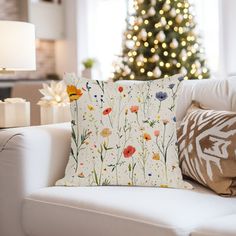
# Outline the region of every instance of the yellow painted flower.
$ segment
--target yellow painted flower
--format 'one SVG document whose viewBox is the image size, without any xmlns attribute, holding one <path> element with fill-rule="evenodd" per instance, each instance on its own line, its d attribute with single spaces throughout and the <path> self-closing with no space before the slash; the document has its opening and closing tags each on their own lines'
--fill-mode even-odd
<svg viewBox="0 0 236 236">
<path fill-rule="evenodd" d="M 157 115 L 156 119 L 159 121 L 160 121 L 160 115 Z"/>
<path fill-rule="evenodd" d="M 70 101 L 71 102 L 72 102 L 79 99 L 83 94 L 81 89 L 77 89 L 74 85 L 68 85 L 67 87 L 67 91 Z"/>
<path fill-rule="evenodd" d="M 157 161 L 160 160 L 160 156 L 159 153 L 154 153 L 152 159 Z"/>
<path fill-rule="evenodd" d="M 87 108 L 91 111 L 95 110 L 93 109 L 95 108 L 91 105 L 88 105 Z"/>
<path fill-rule="evenodd" d="M 168 188 L 168 185 L 164 184 L 161 184 L 160 187 L 163 188 Z"/>
<path fill-rule="evenodd" d="M 100 133 L 101 136 L 105 138 L 105 137 L 109 137 L 112 133 L 109 128 L 104 128 Z"/>
</svg>

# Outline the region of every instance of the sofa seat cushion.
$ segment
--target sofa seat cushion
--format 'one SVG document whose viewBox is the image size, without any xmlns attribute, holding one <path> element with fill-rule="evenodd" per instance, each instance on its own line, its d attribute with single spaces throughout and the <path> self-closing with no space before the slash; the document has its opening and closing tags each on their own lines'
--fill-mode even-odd
<svg viewBox="0 0 236 236">
<path fill-rule="evenodd" d="M 236 198 L 224 198 L 216 195 L 209 190 L 196 185 L 194 190 L 173 189 L 146 187 L 52 187 L 41 189 L 30 196 L 25 200 L 23 208 L 23 225 L 26 233 L 30 236 L 76 236 L 80 235 L 87 236 L 93 235 L 110 236 L 119 236 L 121 235 L 138 236 L 144 235 L 149 236 L 160 235 L 170 236 L 175 235 L 182 236 L 189 235 L 191 231 L 210 219 L 222 216 L 236 213 Z"/>
<path fill-rule="evenodd" d="M 229 215 L 217 218 L 205 223 L 205 224 L 200 227 L 194 231 L 191 235 L 192 236 L 213 236 L 211 235 L 218 236 L 235 236 L 236 234 L 236 214 L 232 214 L 234 215 Z"/>
</svg>

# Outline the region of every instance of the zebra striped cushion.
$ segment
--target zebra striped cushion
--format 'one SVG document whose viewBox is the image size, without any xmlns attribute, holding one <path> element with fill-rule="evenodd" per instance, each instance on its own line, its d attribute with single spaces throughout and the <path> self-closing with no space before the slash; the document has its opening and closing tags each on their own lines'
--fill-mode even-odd
<svg viewBox="0 0 236 236">
<path fill-rule="evenodd" d="M 178 138 L 180 159 L 180 163 L 183 174 L 210 188 L 220 195 L 236 195 L 236 113 L 225 111 L 221 111 L 207 110 L 201 107 L 198 103 L 194 102 L 188 111 L 188 112 L 178 130 Z"/>
</svg>

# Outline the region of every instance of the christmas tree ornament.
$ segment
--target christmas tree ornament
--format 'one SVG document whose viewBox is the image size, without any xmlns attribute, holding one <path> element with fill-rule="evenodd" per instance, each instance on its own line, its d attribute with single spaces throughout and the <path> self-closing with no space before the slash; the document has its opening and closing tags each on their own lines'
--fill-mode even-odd
<svg viewBox="0 0 236 236">
<path fill-rule="evenodd" d="M 131 73 L 131 69 L 127 66 L 125 66 L 124 69 L 124 71 L 126 74 L 127 75 Z"/>
<path fill-rule="evenodd" d="M 126 43 L 127 48 L 132 49 L 134 48 L 135 44 L 136 43 L 132 40 L 127 40 Z"/>
<path fill-rule="evenodd" d="M 177 60 L 174 60 L 172 61 L 175 66 L 178 62 L 177 61 Z"/>
<path fill-rule="evenodd" d="M 174 38 L 170 44 L 170 46 L 172 49 L 176 49 L 178 46 L 179 45 L 177 40 L 175 39 Z"/>
<path fill-rule="evenodd" d="M 136 62 L 143 62 L 144 61 L 144 57 L 141 53 L 136 59 Z"/>
<path fill-rule="evenodd" d="M 176 17 L 176 12 L 175 8 L 172 8 L 169 13 L 171 17 L 174 17 L 172 18 Z"/>
<path fill-rule="evenodd" d="M 129 59 L 126 55 L 123 59 L 125 63 L 127 63 Z"/>
<path fill-rule="evenodd" d="M 160 57 L 156 54 L 154 55 L 149 59 L 150 61 L 150 62 L 154 63 L 158 61 L 159 61 Z"/>
<path fill-rule="evenodd" d="M 183 16 L 180 14 L 179 13 L 176 17 L 176 22 L 179 24 L 181 24 L 183 20 Z"/>
<path fill-rule="evenodd" d="M 181 53 L 180 54 L 181 57 L 186 57 L 187 56 L 187 52 L 186 49 L 182 49 Z"/>
<path fill-rule="evenodd" d="M 139 38 L 140 38 L 144 41 L 148 40 L 147 39 L 148 34 L 147 33 L 145 29 L 142 29 L 139 34 Z"/>
<path fill-rule="evenodd" d="M 143 23 L 143 19 L 141 17 L 137 17 L 135 20 L 135 24 L 139 26 Z"/>
<path fill-rule="evenodd" d="M 141 4 L 144 3 L 144 0 L 135 0 L 139 3 L 137 4 Z"/>
<path fill-rule="evenodd" d="M 187 73 L 187 69 L 185 67 L 181 67 L 181 71 L 180 69 L 181 74 L 186 75 Z"/>
<path fill-rule="evenodd" d="M 196 65 L 196 68 L 200 68 L 201 66 L 201 64 L 197 59 L 194 64 Z"/>
<path fill-rule="evenodd" d="M 159 78 L 162 74 L 161 69 L 160 71 L 159 67 L 155 67 L 155 69 L 153 71 L 153 75 L 155 78 Z"/>
<path fill-rule="evenodd" d="M 167 22 L 165 17 L 161 17 L 161 18 L 160 22 L 162 26 L 164 26 L 168 23 Z"/>
<path fill-rule="evenodd" d="M 151 0 L 151 4 L 152 6 L 156 6 L 156 2 L 157 4 L 156 0 Z"/>
<path fill-rule="evenodd" d="M 147 15 L 151 17 L 155 15 L 156 13 L 155 8 L 153 7 L 151 7 L 148 11 Z"/>
<path fill-rule="evenodd" d="M 163 31 L 161 31 L 157 34 L 156 39 L 160 42 L 164 42 L 166 38 L 166 37 Z"/>
<path fill-rule="evenodd" d="M 163 6 L 163 8 L 162 8 L 165 12 L 169 11 L 171 7 L 169 3 L 166 2 Z"/>
</svg>

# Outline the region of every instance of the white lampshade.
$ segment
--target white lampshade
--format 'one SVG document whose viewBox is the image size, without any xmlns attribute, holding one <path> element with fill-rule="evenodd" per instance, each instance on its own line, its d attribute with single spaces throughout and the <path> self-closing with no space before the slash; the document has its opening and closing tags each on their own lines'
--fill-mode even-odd
<svg viewBox="0 0 236 236">
<path fill-rule="evenodd" d="M 36 69 L 35 54 L 35 28 L 33 24 L 23 22 L 9 21 L 0 21 L 0 70 L 9 71 L 28 71 Z"/>
</svg>

